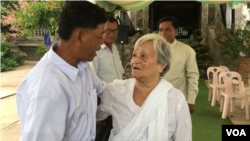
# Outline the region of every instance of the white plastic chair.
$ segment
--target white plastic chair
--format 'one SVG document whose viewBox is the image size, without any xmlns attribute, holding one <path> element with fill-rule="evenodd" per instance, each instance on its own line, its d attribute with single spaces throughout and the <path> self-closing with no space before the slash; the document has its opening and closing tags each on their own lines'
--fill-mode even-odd
<svg viewBox="0 0 250 141">
<path fill-rule="evenodd" d="M 233 83 L 233 87 L 232 85 L 233 88 L 234 93 L 236 90 L 236 84 L 237 86 L 239 84 L 238 80 L 234 79 L 232 81 Z M 230 70 L 225 66 L 220 65 L 220 67 L 224 69 L 226 71 L 224 72 L 229 72 Z M 232 106 L 232 104 L 231 105 L 231 109 L 230 107 L 231 112 L 234 111 L 234 106 Z M 233 97 L 231 100 L 231 103 L 234 103 L 235 103 L 235 99 Z M 243 110 L 244 106 L 244 100 L 242 100 L 242 106 L 241 106 Z M 219 97 L 219 101 L 220 99 L 220 95 L 218 95 Z M 244 87 L 244 83 L 242 80 L 243 85 Z M 223 82 L 224 82 L 223 78 L 222 81 Z M 220 94 L 219 92 L 218 94 Z"/>
<path fill-rule="evenodd" d="M 216 98 L 218 102 L 219 99 L 219 95 L 220 95 L 218 90 L 221 88 L 222 88 L 226 87 L 222 85 L 219 85 L 218 80 L 219 73 L 226 71 L 220 67 L 209 67 L 207 70 L 207 74 L 209 85 L 209 94 L 208 101 L 212 100 L 211 99 L 211 95 L 213 95 L 211 106 L 215 106 L 216 102 Z M 210 79 L 209 74 L 212 73 L 213 73 L 213 79 L 212 83 L 210 83 Z"/>
<path fill-rule="evenodd" d="M 249 120 L 249 116 L 248 99 L 248 95 L 245 94 L 244 86 L 243 83 L 239 83 L 242 82 L 242 79 L 239 73 L 230 71 L 232 72 L 221 72 L 219 75 L 219 84 L 222 85 L 222 79 L 223 77 L 225 81 L 223 87 L 225 86 L 225 91 L 221 91 L 221 101 L 220 110 L 222 113 L 222 118 L 226 120 L 228 109 L 229 100 L 233 98 L 243 98 L 245 102 L 245 105 L 246 119 Z M 236 78 L 238 80 L 239 84 L 239 91 L 234 91 L 233 88 L 233 79 L 235 79 Z M 231 112 L 233 112 L 234 102 L 231 101 Z"/>
<path fill-rule="evenodd" d="M 249 96 L 250 96 L 250 78 L 248 81 L 249 87 L 245 88 L 244 89 L 244 93 Z M 245 109 L 244 108 L 245 103 L 243 99 L 242 102 L 241 109 Z"/>
</svg>

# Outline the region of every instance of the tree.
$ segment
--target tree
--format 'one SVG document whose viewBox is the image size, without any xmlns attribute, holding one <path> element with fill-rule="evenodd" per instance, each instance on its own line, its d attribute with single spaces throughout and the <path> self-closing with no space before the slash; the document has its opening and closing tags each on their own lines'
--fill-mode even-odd
<svg viewBox="0 0 250 141">
<path fill-rule="evenodd" d="M 22 37 L 27 37 L 31 35 L 36 29 L 41 28 L 47 28 L 46 33 L 50 33 L 53 36 L 58 29 L 58 24 L 61 12 L 63 7 L 65 3 L 64 1 L 22 1 L 22 0 L 18 2 L 7 1 L 6 3 L 2 2 L 1 3 L 5 7 L 1 7 L 2 11 L 2 25 L 5 32 L 6 32 L 6 28 L 9 29 L 9 35 L 15 37 L 17 36 Z"/>
</svg>

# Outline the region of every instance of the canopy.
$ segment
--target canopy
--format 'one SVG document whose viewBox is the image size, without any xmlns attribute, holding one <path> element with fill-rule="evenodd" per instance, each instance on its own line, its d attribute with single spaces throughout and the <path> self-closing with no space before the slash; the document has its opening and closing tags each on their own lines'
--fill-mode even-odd
<svg viewBox="0 0 250 141">
<path fill-rule="evenodd" d="M 225 3 L 230 2 L 235 0 L 208 0 L 208 1 L 220 3 Z"/>
<path fill-rule="evenodd" d="M 233 1 L 228 3 L 228 6 L 232 9 L 236 9 L 241 8 L 247 4 L 247 1 L 246 0 L 244 1 Z"/>
<path fill-rule="evenodd" d="M 207 1 L 209 0 L 195 0 L 202 3 L 211 4 L 220 4 L 222 3 Z"/>
<path fill-rule="evenodd" d="M 107 11 L 110 12 L 115 10 L 113 9 L 115 9 L 117 5 L 122 6 L 125 10 L 130 11 L 136 11 L 144 8 L 149 5 L 153 2 L 154 2 L 154 0 L 140 1 L 142 0 L 126 1 L 112 1 L 106 0 L 108 1 L 96 1 L 96 4 L 103 8 Z"/>
<path fill-rule="evenodd" d="M 135 4 L 144 0 L 105 0 L 108 2 L 113 4 L 122 6 L 123 5 L 128 5 Z"/>
</svg>

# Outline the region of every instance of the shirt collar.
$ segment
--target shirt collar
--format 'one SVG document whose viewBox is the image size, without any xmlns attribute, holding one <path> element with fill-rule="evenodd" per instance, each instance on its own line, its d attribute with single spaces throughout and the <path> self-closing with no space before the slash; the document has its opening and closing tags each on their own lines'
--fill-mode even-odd
<svg viewBox="0 0 250 141">
<path fill-rule="evenodd" d="M 177 42 L 176 38 L 173 43 L 170 45 L 173 47 L 175 47 L 177 43 Z"/>
<path fill-rule="evenodd" d="M 48 58 L 51 63 L 52 63 L 58 68 L 65 74 L 73 81 L 75 81 L 76 78 L 80 70 L 83 71 L 86 67 L 86 62 L 81 61 L 77 64 L 78 68 L 78 69 L 72 66 L 65 61 L 59 56 L 55 53 L 53 49 L 55 49 L 58 45 L 58 43 L 56 43 L 52 45 L 48 53 Z"/>
<path fill-rule="evenodd" d="M 101 45 L 101 49 L 109 48 L 105 45 L 105 43 Z M 113 43 L 112 45 L 112 49 L 114 49 L 115 48 L 116 50 L 116 47 Z"/>
</svg>

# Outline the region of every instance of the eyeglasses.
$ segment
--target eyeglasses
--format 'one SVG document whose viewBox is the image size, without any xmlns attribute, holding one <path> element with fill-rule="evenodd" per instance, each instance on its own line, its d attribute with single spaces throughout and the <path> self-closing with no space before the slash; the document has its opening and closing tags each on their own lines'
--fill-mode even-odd
<svg viewBox="0 0 250 141">
<path fill-rule="evenodd" d="M 107 29 L 104 31 L 104 33 L 109 34 L 112 32 L 115 34 L 117 34 L 119 30 L 117 29 L 113 30 Z"/>
</svg>

